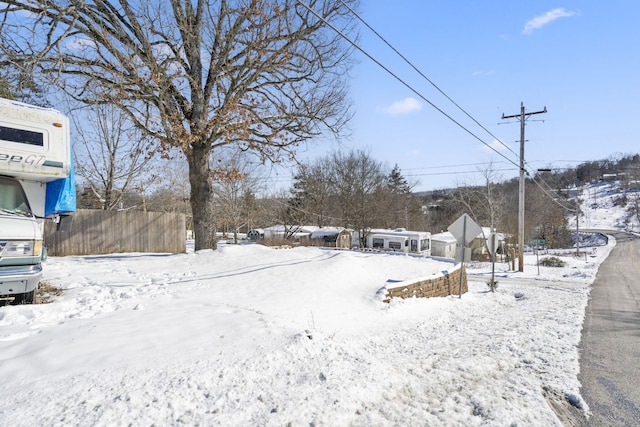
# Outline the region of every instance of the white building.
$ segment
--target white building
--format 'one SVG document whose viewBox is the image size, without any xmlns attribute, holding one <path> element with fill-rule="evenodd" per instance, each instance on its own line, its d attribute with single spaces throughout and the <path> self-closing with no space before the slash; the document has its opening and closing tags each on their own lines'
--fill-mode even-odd
<svg viewBox="0 0 640 427">
<path fill-rule="evenodd" d="M 447 232 L 438 233 L 431 236 L 431 255 L 434 256 L 455 259 L 457 240 L 453 234 L 447 231 Z"/>
<path fill-rule="evenodd" d="M 431 233 L 420 231 L 409 231 L 403 228 L 399 228 L 394 230 L 376 229 L 371 230 L 367 237 L 367 247 L 369 248 L 389 251 L 430 255 L 431 253 Z"/>
</svg>

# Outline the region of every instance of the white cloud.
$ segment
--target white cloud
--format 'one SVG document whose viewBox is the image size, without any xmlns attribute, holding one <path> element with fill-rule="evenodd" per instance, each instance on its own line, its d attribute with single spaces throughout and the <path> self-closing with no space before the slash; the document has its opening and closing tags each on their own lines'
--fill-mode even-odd
<svg viewBox="0 0 640 427">
<path fill-rule="evenodd" d="M 77 37 L 68 39 L 65 45 L 66 48 L 72 51 L 82 51 L 88 49 L 95 49 L 96 45 L 95 41 L 86 37 L 79 36 Z"/>
<path fill-rule="evenodd" d="M 408 97 L 403 100 L 394 102 L 389 106 L 382 109 L 385 112 L 392 115 L 406 114 L 415 111 L 422 109 L 422 104 L 416 99 L 412 97 Z"/>
<path fill-rule="evenodd" d="M 504 152 L 509 150 L 509 147 L 504 143 L 496 139 L 495 139 L 490 143 L 482 146 L 482 150 L 486 152 Z"/>
<path fill-rule="evenodd" d="M 493 75 L 495 72 L 495 70 L 487 70 L 485 71 L 476 71 L 472 72 L 472 75 L 475 76 L 486 76 Z"/>
<path fill-rule="evenodd" d="M 575 15 L 575 12 L 567 11 L 563 8 L 559 8 L 549 11 L 542 15 L 535 17 L 526 23 L 522 34 L 531 34 L 535 30 L 539 29 L 545 25 L 559 18 L 565 17 L 569 17 Z"/>
</svg>

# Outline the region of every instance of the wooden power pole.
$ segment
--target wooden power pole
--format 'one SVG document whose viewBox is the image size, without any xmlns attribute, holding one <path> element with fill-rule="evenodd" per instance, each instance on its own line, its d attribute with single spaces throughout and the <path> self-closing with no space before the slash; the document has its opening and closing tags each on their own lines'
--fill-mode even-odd
<svg viewBox="0 0 640 427">
<path fill-rule="evenodd" d="M 520 114 L 505 116 L 503 112 L 502 119 L 519 118 L 520 122 L 520 163 L 519 167 L 520 171 L 519 178 L 519 199 L 518 222 L 518 249 L 519 269 L 520 273 L 524 271 L 524 210 L 525 198 L 524 200 L 525 182 L 524 151 L 525 133 L 525 122 L 527 117 L 531 115 L 544 113 L 548 112 L 545 106 L 543 111 L 525 113 L 525 108 L 523 103 L 521 101 L 521 109 Z"/>
</svg>

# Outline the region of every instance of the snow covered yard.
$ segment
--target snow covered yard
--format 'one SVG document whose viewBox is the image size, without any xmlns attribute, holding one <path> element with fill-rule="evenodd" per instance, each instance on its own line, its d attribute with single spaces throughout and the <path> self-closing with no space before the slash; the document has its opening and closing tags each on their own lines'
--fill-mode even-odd
<svg viewBox="0 0 640 427">
<path fill-rule="evenodd" d="M 577 348 L 590 285 L 600 264 L 613 245 L 612 241 L 592 257 L 578 259 L 567 255 L 565 268 L 542 268 L 538 276 L 533 254 L 526 257 L 525 273 L 506 272 L 506 263 L 497 266 L 498 290 L 491 294 L 487 285 L 489 264 L 470 264 L 468 294 L 444 298 L 383 301 L 379 291 L 388 281 L 428 277 L 452 265 L 418 257 L 312 248 L 274 249 L 258 245 L 222 246 L 216 251 L 180 254 L 116 254 L 108 256 L 50 258 L 45 265 L 45 281 L 65 290 L 49 304 L 0 308 L 0 375 L 2 379 L 0 424 L 21 426 L 90 425 L 344 426 L 431 425 L 561 425 L 542 394 L 549 387 L 580 402 Z"/>
</svg>

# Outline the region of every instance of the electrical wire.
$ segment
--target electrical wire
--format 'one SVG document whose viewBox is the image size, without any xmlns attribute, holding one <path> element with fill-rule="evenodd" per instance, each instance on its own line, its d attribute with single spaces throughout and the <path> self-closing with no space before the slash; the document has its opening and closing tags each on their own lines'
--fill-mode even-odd
<svg viewBox="0 0 640 427">
<path fill-rule="evenodd" d="M 566 205 L 558 201 L 558 194 L 552 194 L 551 192 L 556 192 L 540 177 L 535 177 L 531 180 L 543 191 L 543 193 L 549 197 L 552 202 L 565 209 L 570 212 L 577 212 L 579 208 L 570 205 Z M 550 190 L 545 189 L 542 185 L 543 182 Z"/>
<path fill-rule="evenodd" d="M 343 0 L 339 1 L 362 23 L 381 40 L 406 63 L 423 78 L 456 107 L 475 123 L 492 137 L 500 144 L 517 157 L 520 155 L 514 152 L 511 148 L 479 122 L 470 114 L 456 102 L 400 52 L 384 37 L 376 30 Z M 533 180 L 541 189 L 553 202 L 570 211 L 574 210 L 558 202 L 556 198 L 543 187 L 535 178 Z M 457 172 L 441 172 L 439 173 L 409 174 L 408 176 L 427 176 L 436 175 L 457 174 Z M 537 178 L 548 186 L 550 190 L 552 188 L 540 177 Z M 524 161 L 525 166 L 531 167 L 528 162 Z M 499 171 L 506 171 L 514 169 L 499 169 Z M 518 164 L 518 170 L 521 168 Z"/>
<path fill-rule="evenodd" d="M 513 165 L 519 170 L 523 169 L 529 176 L 529 172 L 523 167 L 509 158 L 489 144 L 441 109 L 375 58 L 369 53 L 301 0 L 296 2 L 305 8 L 329 27 L 350 44 L 390 75 L 444 116 L 463 130 Z M 342 0 L 339 1 L 361 22 L 391 49 L 422 77 L 428 82 L 441 94 L 496 141 L 503 146 L 510 152 L 518 157 L 519 155 L 472 116 L 449 96 L 437 85 L 423 73 L 368 23 L 354 10 Z M 575 208 L 564 205 L 558 201 L 556 197 L 546 190 L 538 180 L 544 182 L 550 189 L 551 187 L 540 177 L 534 176 L 532 180 L 540 187 L 544 194 L 548 196 L 552 201 L 565 209 L 569 211 L 576 212 Z M 439 173 L 412 174 L 407 176 L 419 176 L 453 174 L 457 172 L 443 172 Z M 522 160 L 523 165 L 531 167 L 528 162 Z M 504 171 L 512 169 L 500 169 Z"/>
<path fill-rule="evenodd" d="M 389 42 L 377 31 L 370 25 L 354 10 L 342 0 L 339 1 L 361 22 L 381 40 L 394 52 L 402 59 L 415 71 L 456 107 L 475 123 L 492 137 L 499 143 L 514 155 L 519 156 L 513 150 L 479 122 L 469 113 L 457 103 L 429 78 L 421 71 Z"/>
<path fill-rule="evenodd" d="M 386 72 L 424 101 L 467 133 L 503 158 L 520 169 L 520 165 L 509 158 L 489 144 L 437 106 L 387 67 L 375 58 L 369 53 L 332 24 L 301 0 L 297 0 L 297 2 L 324 23 L 355 48 L 367 57 Z"/>
<path fill-rule="evenodd" d="M 470 114 L 456 102 L 400 52 L 384 37 L 376 30 L 343 0 L 339 1 L 362 23 L 381 40 L 406 63 L 423 78 L 429 83 L 441 94 L 475 123 L 509 151 L 517 157 L 520 155 L 514 152 L 511 148 L 479 122 Z M 572 212 L 572 209 L 558 202 L 556 198 L 545 189 L 534 177 L 533 181 L 537 184 L 548 197 L 555 203 Z M 439 173 L 409 174 L 408 176 L 429 176 L 434 175 L 457 174 L 457 172 L 441 172 Z M 530 168 L 532 167 L 525 160 L 523 163 Z M 501 171 L 514 170 L 512 169 L 499 169 Z M 546 184 L 542 178 L 538 177 L 539 180 Z M 516 165 L 519 171 L 520 166 Z M 525 172 L 528 174 L 525 167 Z M 551 187 L 547 184 L 550 190 Z"/>
<path fill-rule="evenodd" d="M 478 166 L 493 165 L 497 163 L 505 163 L 503 162 L 496 162 L 490 161 L 488 162 L 468 163 L 448 165 L 441 165 L 424 167 L 412 168 L 403 169 L 403 171 L 423 170 L 428 169 L 440 169 L 458 167 L 474 166 Z"/>
<path fill-rule="evenodd" d="M 448 175 L 469 174 L 484 173 L 484 171 L 472 171 L 474 172 L 466 171 L 454 171 L 452 172 L 438 172 L 424 173 L 420 173 L 406 174 L 407 177 L 432 176 L 443 175 Z M 494 171 L 498 172 L 499 171 L 513 171 L 519 169 L 509 168 L 504 168 L 502 169 L 492 169 L 492 173 Z"/>
</svg>

